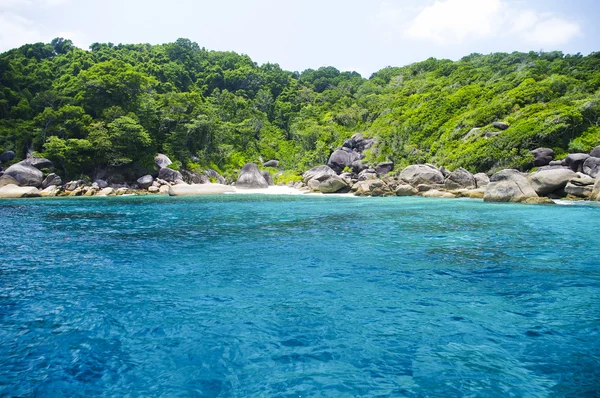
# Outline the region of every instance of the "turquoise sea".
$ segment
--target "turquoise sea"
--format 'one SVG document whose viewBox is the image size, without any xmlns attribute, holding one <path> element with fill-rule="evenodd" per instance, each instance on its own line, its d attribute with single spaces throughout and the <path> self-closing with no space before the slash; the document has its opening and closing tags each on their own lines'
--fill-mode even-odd
<svg viewBox="0 0 600 398">
<path fill-rule="evenodd" d="M 542 206 L 488 204 L 475 200 L 446 200 L 415 198 L 364 198 L 342 197 L 226 195 L 194 198 L 140 197 L 11 200 L 0 203 L 0 396 L 39 397 L 103 396 L 112 397 L 465 397 L 598 397 L 600 393 L 600 205 Z"/>
</svg>

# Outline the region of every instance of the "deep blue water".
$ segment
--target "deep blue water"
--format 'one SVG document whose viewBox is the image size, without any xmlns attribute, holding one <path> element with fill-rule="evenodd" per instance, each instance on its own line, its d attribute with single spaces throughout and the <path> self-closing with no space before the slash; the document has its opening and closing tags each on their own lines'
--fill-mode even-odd
<svg viewBox="0 0 600 398">
<path fill-rule="evenodd" d="M 555 206 L 495 205 L 473 200 L 443 200 L 416 198 L 275 197 L 238 195 L 189 198 L 143 197 L 0 201 L 0 396 L 144 396 L 185 397 L 440 396 L 591 397 L 600 396 L 600 206 Z"/>
</svg>

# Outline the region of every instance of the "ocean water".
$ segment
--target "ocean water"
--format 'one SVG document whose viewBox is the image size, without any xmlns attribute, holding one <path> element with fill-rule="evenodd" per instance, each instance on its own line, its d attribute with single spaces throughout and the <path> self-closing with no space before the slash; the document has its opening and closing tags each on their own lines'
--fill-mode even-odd
<svg viewBox="0 0 600 398">
<path fill-rule="evenodd" d="M 476 200 L 229 195 L 197 198 L 137 197 L 0 201 L 0 396 L 47 397 L 79 396 L 156 397 L 441 397 L 598 397 L 600 390 L 600 206 L 533 206 L 484 203 Z"/>
</svg>

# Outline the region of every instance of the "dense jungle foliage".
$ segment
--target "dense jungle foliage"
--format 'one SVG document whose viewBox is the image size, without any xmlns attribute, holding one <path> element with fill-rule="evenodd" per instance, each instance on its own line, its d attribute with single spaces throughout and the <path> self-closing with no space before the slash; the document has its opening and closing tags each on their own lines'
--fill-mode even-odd
<svg viewBox="0 0 600 398">
<path fill-rule="evenodd" d="M 54 161 L 57 172 L 68 178 L 91 175 L 104 168 L 129 168 L 141 172 L 151 169 L 156 152 L 168 154 L 176 165 L 193 171 L 209 167 L 230 175 L 246 162 L 278 159 L 282 168 L 298 172 L 326 162 L 331 151 L 356 132 L 378 139 L 378 144 L 366 155 L 369 162 L 392 160 L 400 166 L 414 163 L 431 162 L 451 168 L 464 167 L 472 171 L 489 171 L 508 167 L 527 168 L 532 159 L 527 151 L 542 146 L 552 147 L 559 156 L 571 152 L 586 152 L 600 143 L 600 52 L 587 56 L 550 53 L 472 54 L 456 62 L 432 59 L 402 67 L 388 67 L 365 79 L 355 72 L 341 72 L 332 66 L 297 73 L 283 70 L 276 64 L 257 65 L 245 54 L 209 51 L 186 39 L 163 45 L 120 45 L 94 43 L 88 51 L 74 47 L 70 41 L 58 38 L 49 43 L 31 44 L 0 54 L 0 151 L 14 150 L 18 161 L 30 150 Z M 496 121 L 506 121 L 511 128 L 496 135 L 487 133 L 499 131 L 490 124 Z"/>
</svg>

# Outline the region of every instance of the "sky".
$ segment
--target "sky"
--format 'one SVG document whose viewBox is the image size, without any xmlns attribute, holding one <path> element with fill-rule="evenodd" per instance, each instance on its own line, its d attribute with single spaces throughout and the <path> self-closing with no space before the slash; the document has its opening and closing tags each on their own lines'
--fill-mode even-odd
<svg viewBox="0 0 600 398">
<path fill-rule="evenodd" d="M 188 38 L 208 50 L 233 51 L 249 55 L 257 64 L 276 63 L 286 70 L 299 71 L 327 66 L 359 72 L 365 77 L 387 66 L 402 66 L 432 57 L 456 60 L 472 53 L 482 53 L 522 51 L 561 51 L 572 54 L 600 51 L 600 0 L 302 0 L 71 0 L 0 0 L 0 53 L 27 43 L 49 42 L 56 37 L 70 38 L 76 46 L 86 49 L 94 42 L 161 44 L 174 41 L 178 38 Z"/>
</svg>

